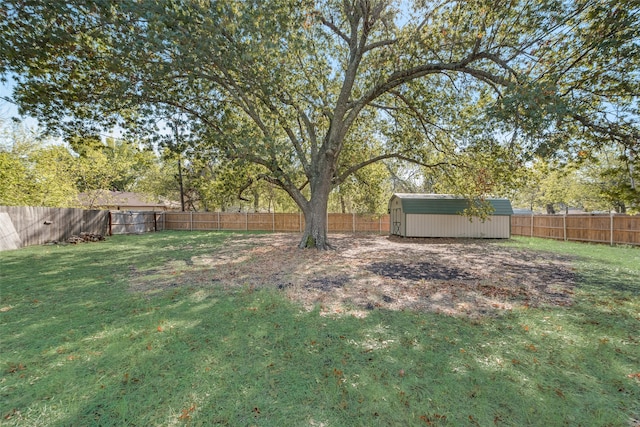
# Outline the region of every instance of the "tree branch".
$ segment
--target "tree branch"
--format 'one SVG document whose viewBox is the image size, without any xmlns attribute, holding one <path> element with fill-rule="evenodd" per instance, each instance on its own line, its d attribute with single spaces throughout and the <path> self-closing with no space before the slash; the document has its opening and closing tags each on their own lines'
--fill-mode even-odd
<svg viewBox="0 0 640 427">
<path fill-rule="evenodd" d="M 579 114 L 571 114 L 572 118 L 587 128 L 594 132 L 608 136 L 611 140 L 615 141 L 628 148 L 637 150 L 637 141 L 640 141 L 640 131 L 632 129 L 628 132 L 625 132 L 620 129 L 618 125 L 614 124 L 607 125 L 598 124 L 584 116 Z"/>
<path fill-rule="evenodd" d="M 390 40 L 383 40 L 366 45 L 363 50 L 363 53 L 385 46 L 389 46 L 397 43 L 398 41 L 394 39 Z"/>
<path fill-rule="evenodd" d="M 433 164 L 428 164 L 413 158 L 411 158 L 399 153 L 389 153 L 377 156 L 360 163 L 352 166 L 349 168 L 339 176 L 334 178 L 332 182 L 333 185 L 339 185 L 345 181 L 349 176 L 361 169 L 369 165 L 382 160 L 393 158 L 405 161 L 425 167 L 430 168 L 435 168 L 448 165 L 455 165 L 455 163 L 447 162 L 440 162 Z"/>
<path fill-rule="evenodd" d="M 430 138 L 428 130 L 426 125 L 428 124 L 442 131 L 447 132 L 444 128 L 435 123 L 433 123 L 427 120 L 423 116 L 419 111 L 407 97 L 396 91 L 390 92 L 403 102 L 411 111 L 418 120 L 422 128 L 426 138 L 431 144 L 435 150 L 439 152 L 444 154 L 444 152 L 441 148 L 436 145 L 434 141 Z"/>
<path fill-rule="evenodd" d="M 396 72 L 390 75 L 386 81 L 374 87 L 366 93 L 355 103 L 355 107 L 350 114 L 355 118 L 363 107 L 384 94 L 403 84 L 430 74 L 435 74 L 447 71 L 461 72 L 472 76 L 490 85 L 497 90 L 497 86 L 507 86 L 512 83 L 507 79 L 480 69 L 469 67 L 469 64 L 480 59 L 488 59 L 504 67 L 496 60 L 500 59 L 487 53 L 481 53 L 477 55 L 472 55 L 459 62 L 426 64 L 408 69 Z M 513 71 L 511 68 L 506 69 Z"/>
<path fill-rule="evenodd" d="M 336 26 L 333 22 L 329 21 L 322 15 L 320 15 L 320 21 L 334 33 L 340 37 L 342 39 L 349 45 L 351 44 L 351 39 Z"/>
<path fill-rule="evenodd" d="M 254 182 L 255 181 L 251 178 L 250 177 L 246 184 L 243 185 L 238 191 L 238 196 L 237 196 L 239 200 L 248 202 L 252 200 L 250 200 L 248 199 L 243 197 L 242 194 L 245 190 L 249 188 Z"/>
</svg>

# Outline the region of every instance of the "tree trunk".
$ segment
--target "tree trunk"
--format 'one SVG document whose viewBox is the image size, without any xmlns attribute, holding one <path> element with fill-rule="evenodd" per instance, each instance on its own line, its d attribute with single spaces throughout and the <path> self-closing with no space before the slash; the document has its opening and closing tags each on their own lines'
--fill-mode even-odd
<svg viewBox="0 0 640 427">
<path fill-rule="evenodd" d="M 259 197 L 260 195 L 256 188 L 253 191 L 254 203 L 254 207 L 253 205 L 254 211 L 254 212 L 258 212 L 259 210 Z"/>
<path fill-rule="evenodd" d="M 329 194 L 333 188 L 332 180 L 334 176 L 338 156 L 346 131 L 343 122 L 334 121 L 317 158 L 316 164 L 309 179 L 311 199 L 307 202 L 298 203 L 302 210 L 305 218 L 305 227 L 299 248 L 315 248 L 321 250 L 333 249 L 327 240 L 328 222 L 327 218 Z M 335 115 L 341 117 L 344 113 Z"/>
<path fill-rule="evenodd" d="M 184 196 L 183 179 L 181 163 L 181 157 L 179 154 L 178 159 L 178 170 L 179 188 L 180 192 L 181 210 L 183 213 L 185 210 L 185 200 Z"/>
<path fill-rule="evenodd" d="M 327 232 L 328 226 L 327 219 L 329 194 L 331 190 L 331 186 L 330 179 L 319 179 L 313 189 L 311 195 L 311 199 L 302 208 L 305 221 L 305 228 L 299 246 L 301 248 L 315 248 L 321 250 L 331 249 L 327 239 Z"/>
<path fill-rule="evenodd" d="M 328 197 L 325 201 L 313 199 L 319 199 L 319 197 L 314 197 L 310 202 L 308 208 L 303 211 L 305 222 L 305 228 L 299 246 L 301 248 L 315 248 L 321 250 L 326 250 L 331 248 L 327 239 L 327 230 L 328 226 L 327 219 L 327 203 Z"/>
</svg>

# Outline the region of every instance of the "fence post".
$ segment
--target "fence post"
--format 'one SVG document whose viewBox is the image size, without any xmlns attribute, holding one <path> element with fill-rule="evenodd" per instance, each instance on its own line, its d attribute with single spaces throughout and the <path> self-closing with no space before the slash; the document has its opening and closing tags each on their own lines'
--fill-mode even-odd
<svg viewBox="0 0 640 427">
<path fill-rule="evenodd" d="M 531 216 L 530 229 L 530 234 L 532 238 L 534 235 L 534 213 L 532 212 Z"/>
<path fill-rule="evenodd" d="M 566 218 L 566 214 L 563 214 L 563 237 L 564 241 L 567 241 L 567 231 Z"/>
<path fill-rule="evenodd" d="M 356 224 L 355 213 L 352 213 L 352 226 L 353 234 L 357 233 L 356 232 Z"/>
<path fill-rule="evenodd" d="M 193 231 L 193 211 L 190 211 L 190 231 Z"/>
<path fill-rule="evenodd" d="M 302 212 L 299 212 L 299 230 L 300 232 L 304 231 L 302 229 Z"/>
<path fill-rule="evenodd" d="M 275 212 L 276 211 L 272 212 L 272 231 L 275 232 Z"/>
<path fill-rule="evenodd" d="M 610 246 L 614 246 L 614 213 L 610 213 Z"/>
<path fill-rule="evenodd" d="M 245 231 L 248 231 L 248 212 L 249 211 L 245 212 Z"/>
</svg>

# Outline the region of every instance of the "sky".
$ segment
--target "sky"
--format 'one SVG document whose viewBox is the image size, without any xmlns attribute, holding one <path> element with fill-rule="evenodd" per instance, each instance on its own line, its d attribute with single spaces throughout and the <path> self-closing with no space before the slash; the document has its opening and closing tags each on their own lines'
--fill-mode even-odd
<svg viewBox="0 0 640 427">
<path fill-rule="evenodd" d="M 14 103 L 6 99 L 12 99 L 12 92 L 15 85 L 10 76 L 9 77 L 7 82 L 0 82 L 0 125 L 9 122 L 13 119 L 18 119 L 24 124 L 26 128 L 37 128 L 39 124 L 37 119 L 31 116 L 21 116 L 18 111 L 18 106 Z M 115 131 L 107 134 L 104 136 L 115 137 L 120 137 L 120 132 Z M 56 138 L 49 141 L 55 144 L 62 143 L 62 140 Z"/>
<path fill-rule="evenodd" d="M 4 119 L 8 119 L 13 116 L 17 116 L 17 107 L 14 105 L 6 101 L 5 98 L 10 98 L 13 85 L 9 82 L 0 82 L 0 117 Z"/>
<path fill-rule="evenodd" d="M 22 120 L 28 127 L 37 126 L 38 123 L 36 119 L 32 117 L 21 117 L 18 112 L 18 107 L 13 103 L 6 100 L 7 98 L 11 99 L 14 84 L 10 76 L 7 82 L 0 82 L 0 121 L 8 121 L 14 118 Z"/>
</svg>

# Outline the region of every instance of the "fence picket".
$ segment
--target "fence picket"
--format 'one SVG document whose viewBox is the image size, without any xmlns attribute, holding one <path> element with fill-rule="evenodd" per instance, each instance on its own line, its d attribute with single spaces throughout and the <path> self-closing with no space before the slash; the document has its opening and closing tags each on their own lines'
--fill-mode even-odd
<svg viewBox="0 0 640 427">
<path fill-rule="evenodd" d="M 165 225 L 163 229 L 170 230 L 220 230 L 265 231 L 270 230 L 280 232 L 302 232 L 304 228 L 304 216 L 300 213 L 295 214 L 283 213 L 232 213 L 218 212 L 216 226 L 209 226 L 210 221 L 204 220 L 211 213 L 201 212 L 190 212 L 188 218 L 184 218 L 181 212 L 165 212 L 163 220 Z M 328 232 L 357 233 L 363 232 L 384 234 L 389 232 L 389 215 L 351 214 L 328 213 Z"/>
<path fill-rule="evenodd" d="M 615 244 L 640 245 L 640 215 L 610 214 L 567 214 L 563 215 L 512 215 L 512 235 L 548 238 L 560 240 Z M 562 217 L 562 223 L 558 222 Z"/>
</svg>

